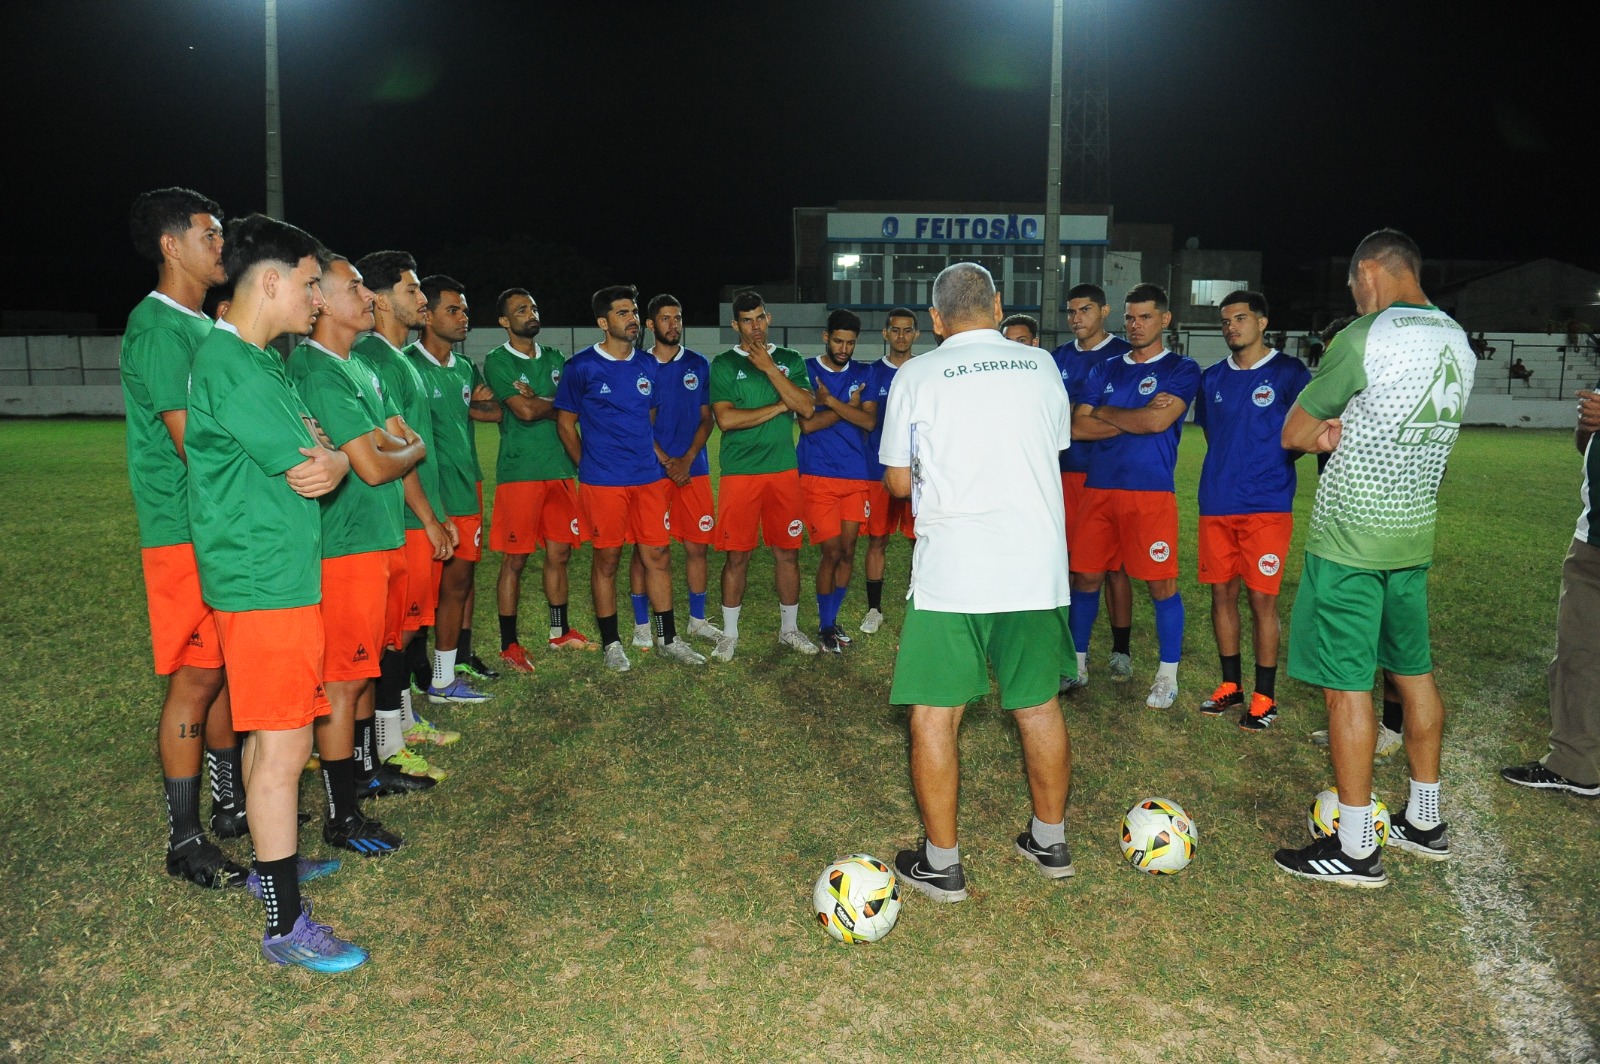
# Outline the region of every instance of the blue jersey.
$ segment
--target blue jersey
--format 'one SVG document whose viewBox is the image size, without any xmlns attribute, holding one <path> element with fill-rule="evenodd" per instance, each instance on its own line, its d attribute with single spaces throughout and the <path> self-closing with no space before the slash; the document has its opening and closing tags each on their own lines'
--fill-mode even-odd
<svg viewBox="0 0 1600 1064">
<path fill-rule="evenodd" d="M 1237 368 L 1232 357 L 1209 367 L 1202 373 L 1198 399 L 1194 409 L 1195 423 L 1205 431 L 1208 444 L 1199 483 L 1199 513 L 1208 516 L 1291 512 L 1296 488 L 1295 453 L 1282 448 L 1281 429 L 1289 411 L 1310 377 L 1310 372 L 1299 359 L 1274 350 L 1250 369 Z"/>
<path fill-rule="evenodd" d="M 683 347 L 671 361 L 663 363 L 645 351 L 646 361 L 654 363 L 655 398 L 658 402 L 653 439 L 669 457 L 679 457 L 688 451 L 701 424 L 702 408 L 709 406 L 709 362 L 702 354 Z M 703 445 L 690 465 L 690 476 L 710 475 L 706 449 Z"/>
<path fill-rule="evenodd" d="M 883 417 L 888 393 L 899 367 L 892 364 L 886 357 L 864 367 L 869 370 L 868 389 L 864 399 L 876 402 L 880 415 L 873 430 L 867 437 L 867 479 L 880 482 L 884 475 L 884 467 L 878 459 L 882 439 Z"/>
<path fill-rule="evenodd" d="M 1199 383 L 1200 371 L 1193 359 L 1165 350 L 1161 355 L 1140 364 L 1126 355 L 1109 358 L 1097 363 L 1089 373 L 1081 402 L 1093 406 L 1110 406 L 1134 409 L 1145 407 L 1155 394 L 1165 392 L 1192 406 Z M 1085 485 L 1090 488 L 1175 492 L 1174 471 L 1183 421 L 1181 416 L 1163 432 L 1152 434 L 1123 433 L 1097 442 Z"/>
<path fill-rule="evenodd" d="M 662 467 L 655 457 L 651 412 L 656 406 L 655 359 L 635 349 L 626 359 L 617 360 L 590 346 L 567 362 L 553 402 L 556 409 L 576 413 L 582 437 L 582 455 L 577 474 L 581 483 L 599 486 L 630 486 L 651 483 L 663 477 Z"/>
<path fill-rule="evenodd" d="M 825 429 L 801 434 L 797 449 L 798 469 L 801 474 L 851 480 L 866 480 L 871 472 L 867 452 L 868 433 L 842 419 Z M 840 371 L 831 371 L 821 358 L 807 360 L 807 367 L 814 385 L 825 385 L 830 393 L 841 402 L 847 403 L 859 395 L 863 402 L 879 402 L 870 390 L 874 375 L 869 365 L 851 361 Z M 819 404 L 818 410 L 827 409 Z"/>
<path fill-rule="evenodd" d="M 1058 347 L 1051 354 L 1073 406 L 1083 402 L 1088 375 L 1096 364 L 1110 357 L 1119 356 L 1131 350 L 1131 345 L 1122 337 L 1109 336 L 1093 349 L 1082 350 L 1075 339 Z M 1060 452 L 1060 468 L 1062 472 L 1087 473 L 1093 451 L 1093 441 L 1074 441 L 1072 446 Z"/>
</svg>

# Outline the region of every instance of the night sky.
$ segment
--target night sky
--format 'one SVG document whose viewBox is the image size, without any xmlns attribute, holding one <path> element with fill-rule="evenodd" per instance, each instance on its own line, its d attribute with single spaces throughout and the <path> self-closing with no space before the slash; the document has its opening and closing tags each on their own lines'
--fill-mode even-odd
<svg viewBox="0 0 1600 1064">
<path fill-rule="evenodd" d="M 586 317 L 579 294 L 612 280 L 679 294 L 692 324 L 710 324 L 720 285 L 786 278 L 791 271 L 791 209 L 855 199 L 1042 202 L 1049 76 L 1049 0 L 818 0 L 808 3 L 436 3 L 423 0 L 279 0 L 287 218 L 352 258 L 383 246 L 412 249 L 425 271 L 472 269 L 495 276 L 461 276 L 480 305 L 509 282 L 534 286 L 553 325 Z M 1562 58 L 1563 22 L 1524 5 L 1466 19 L 1463 6 L 1110 0 L 1112 199 L 1119 222 L 1171 222 L 1176 242 L 1265 251 L 1267 288 L 1299 258 L 1347 253 L 1365 232 L 1384 224 L 1410 231 L 1429 257 L 1518 260 L 1546 256 L 1598 268 L 1590 172 L 1574 158 L 1593 137 L 1593 76 L 1577 51 Z M 136 192 L 183 183 L 216 198 L 231 217 L 264 207 L 263 15 L 260 0 L 67 0 L 4 5 L 6 292 L 0 310 L 89 311 L 114 330 L 153 279 L 126 242 L 126 209 Z"/>
</svg>

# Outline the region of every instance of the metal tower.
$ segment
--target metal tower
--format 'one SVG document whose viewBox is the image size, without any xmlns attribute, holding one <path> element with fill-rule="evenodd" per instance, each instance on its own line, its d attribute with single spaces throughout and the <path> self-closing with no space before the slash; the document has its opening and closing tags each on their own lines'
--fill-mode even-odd
<svg viewBox="0 0 1600 1064">
<path fill-rule="evenodd" d="M 1110 141 L 1108 91 L 1109 44 L 1107 34 L 1107 0 L 1067 0 L 1065 35 L 1065 94 L 1063 124 L 1063 191 L 1068 202 L 1087 205 L 1110 205 Z"/>
</svg>

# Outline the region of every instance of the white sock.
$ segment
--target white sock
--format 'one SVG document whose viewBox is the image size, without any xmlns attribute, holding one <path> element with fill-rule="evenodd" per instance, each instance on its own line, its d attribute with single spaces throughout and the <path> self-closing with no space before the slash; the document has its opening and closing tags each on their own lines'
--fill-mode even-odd
<svg viewBox="0 0 1600 1064">
<path fill-rule="evenodd" d="M 414 710 L 412 693 L 409 687 L 402 692 L 401 724 L 407 729 L 419 722 Z"/>
<path fill-rule="evenodd" d="M 1050 824 L 1044 823 L 1035 816 L 1032 820 L 1030 830 L 1035 842 L 1042 846 L 1046 847 L 1065 842 L 1065 828 L 1064 819 L 1061 823 Z"/>
<path fill-rule="evenodd" d="M 457 650 L 444 651 L 436 648 L 434 654 L 433 687 L 438 688 L 443 688 L 449 685 L 454 678 Z"/>
<path fill-rule="evenodd" d="M 792 605 L 780 605 L 781 632 L 798 631 L 798 626 L 797 622 L 799 605 L 797 603 Z"/>
<path fill-rule="evenodd" d="M 1342 849 L 1347 855 L 1358 858 L 1368 857 L 1378 848 L 1374 821 L 1376 805 L 1372 801 L 1362 806 L 1348 806 L 1341 801 L 1338 805 L 1340 817 L 1338 829 L 1338 838 Z"/>
<path fill-rule="evenodd" d="M 1409 781 L 1410 791 L 1405 816 L 1408 823 L 1424 830 L 1432 829 L 1441 822 L 1440 811 L 1440 786 L 1439 782 L 1423 783 L 1413 779 Z"/>
<path fill-rule="evenodd" d="M 1079 676 L 1088 676 L 1088 653 L 1076 653 L 1077 671 Z"/>
<path fill-rule="evenodd" d="M 738 629 L 739 616 L 742 606 L 729 607 L 725 605 L 722 608 L 724 633 L 727 637 L 737 639 L 739 634 Z"/>
<path fill-rule="evenodd" d="M 405 746 L 403 715 L 401 710 L 380 710 L 375 712 L 375 720 L 377 755 L 380 763 L 385 761 Z"/>
<path fill-rule="evenodd" d="M 1163 662 L 1158 664 L 1157 678 L 1166 677 L 1176 686 L 1179 663 L 1175 662 Z"/>
<path fill-rule="evenodd" d="M 959 845 L 947 849 L 936 846 L 930 842 L 925 842 L 925 852 L 931 867 L 936 871 L 946 869 L 958 864 L 960 860 Z"/>
</svg>

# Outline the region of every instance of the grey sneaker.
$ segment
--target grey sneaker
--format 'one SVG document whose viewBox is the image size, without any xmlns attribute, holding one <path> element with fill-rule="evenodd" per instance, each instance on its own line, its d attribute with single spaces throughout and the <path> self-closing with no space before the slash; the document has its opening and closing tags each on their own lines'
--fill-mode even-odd
<svg viewBox="0 0 1600 1064">
<path fill-rule="evenodd" d="M 1375 751 L 1375 761 L 1385 761 L 1394 754 L 1402 750 L 1404 741 L 1401 733 L 1393 731 L 1380 724 L 1377 731 Z"/>
<path fill-rule="evenodd" d="M 1057 694 L 1070 694 L 1087 688 L 1090 679 L 1086 673 L 1078 673 L 1072 676 L 1061 676 Z"/>
<path fill-rule="evenodd" d="M 732 661 L 739 641 L 737 636 L 731 636 L 724 634 L 717 638 L 716 645 L 710 656 L 715 660 L 726 663 Z"/>
<path fill-rule="evenodd" d="M 1173 705 L 1178 695 L 1178 689 L 1176 683 L 1171 679 L 1165 676 L 1158 676 L 1152 685 L 1151 689 L 1146 701 L 1147 707 L 1155 709 L 1167 709 Z"/>
<path fill-rule="evenodd" d="M 657 641 L 656 645 L 663 659 L 685 665 L 705 665 L 707 659 L 696 651 L 680 637 L 676 637 L 669 643 Z"/>
<path fill-rule="evenodd" d="M 780 643 L 808 656 L 815 655 L 819 652 L 817 646 L 802 632 L 796 629 L 782 631 L 778 638 Z"/>
<path fill-rule="evenodd" d="M 631 642 L 633 647 L 647 652 L 655 646 L 655 639 L 653 634 L 652 627 L 649 623 L 635 625 Z"/>
<path fill-rule="evenodd" d="M 610 670 L 620 673 L 630 671 L 631 663 L 619 639 L 610 643 L 604 647 L 604 664 Z"/>
<path fill-rule="evenodd" d="M 686 631 L 689 636 L 703 638 L 714 641 L 720 640 L 723 634 L 721 629 L 702 618 L 695 618 L 691 617 L 687 624 Z"/>
<path fill-rule="evenodd" d="M 1326 747 L 1330 745 L 1329 731 L 1326 729 L 1320 729 L 1312 732 L 1310 738 L 1313 745 L 1322 747 Z"/>
<path fill-rule="evenodd" d="M 882 612 L 874 608 L 867 611 L 859 627 L 860 631 L 867 634 L 872 634 L 879 631 L 884 619 Z"/>
<path fill-rule="evenodd" d="M 1129 681 L 1133 674 L 1133 669 L 1130 655 L 1123 653 L 1112 653 L 1109 658 L 1108 669 L 1114 682 L 1121 683 Z"/>
</svg>

